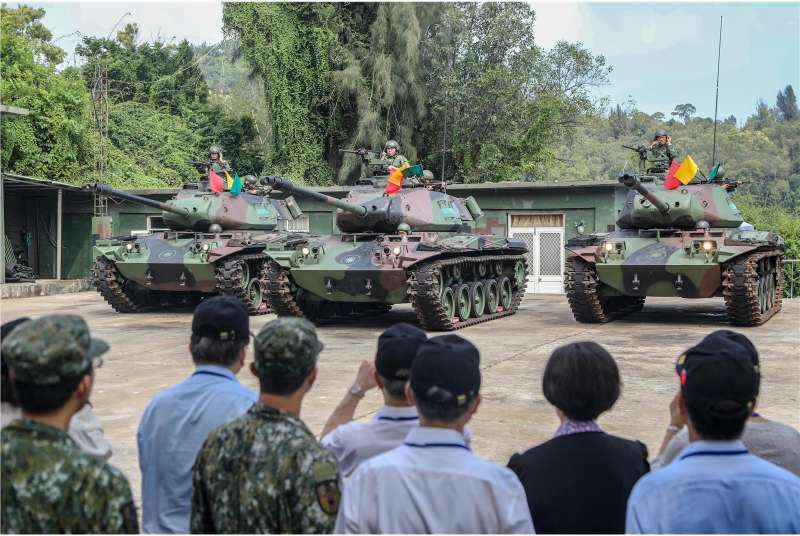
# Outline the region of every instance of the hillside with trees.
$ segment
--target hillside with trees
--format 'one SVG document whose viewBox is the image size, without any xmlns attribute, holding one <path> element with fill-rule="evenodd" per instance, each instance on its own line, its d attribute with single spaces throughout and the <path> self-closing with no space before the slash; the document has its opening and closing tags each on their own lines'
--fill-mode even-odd
<svg viewBox="0 0 800 536">
<path fill-rule="evenodd" d="M 636 154 L 621 146 L 648 144 L 657 128 L 666 128 L 683 155 L 690 154 L 704 171 L 710 168 L 714 119 L 698 117 L 692 103 L 676 102 L 670 116 L 638 110 L 634 101 L 611 106 L 596 98 L 613 67 L 579 43 L 560 42 L 546 50 L 535 43 L 536 12 L 523 3 L 225 3 L 221 22 L 227 38 L 219 44 L 142 42 L 137 25 L 128 24 L 112 38 L 84 36 L 76 49 L 80 67 L 63 66 L 66 52 L 54 44 L 52 34 L 42 23 L 44 9 L 0 7 L 0 88 L 4 104 L 30 109 L 31 116 L 4 116 L 1 128 L 3 170 L 79 184 L 95 178 L 99 139 L 93 115 L 92 88 L 99 67 L 107 70 L 109 90 L 107 182 L 123 188 L 171 187 L 196 177 L 196 170 L 186 161 L 204 158 L 209 144 L 219 144 L 237 172 L 281 174 L 303 183 L 321 185 L 352 182 L 359 172 L 359 159 L 342 156 L 337 149 L 359 146 L 378 148 L 389 137 L 399 140 L 404 154 L 452 182 L 519 181 L 608 180 L 635 164 Z M 782 232 L 792 244 L 789 256 L 798 257 L 798 207 L 800 203 L 800 116 L 793 86 L 785 86 L 769 102 L 759 99 L 750 118 L 721 118 L 717 125 L 717 160 L 724 162 L 728 175 L 750 181 L 735 196 L 750 218 Z"/>
</svg>

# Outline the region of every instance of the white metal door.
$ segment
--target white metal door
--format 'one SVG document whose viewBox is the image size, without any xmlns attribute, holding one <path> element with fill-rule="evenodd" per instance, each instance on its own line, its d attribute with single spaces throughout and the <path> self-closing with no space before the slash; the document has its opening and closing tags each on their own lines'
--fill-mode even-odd
<svg viewBox="0 0 800 536">
<path fill-rule="evenodd" d="M 558 294 L 563 293 L 564 237 L 564 227 L 512 227 L 509 235 L 525 242 L 528 248 L 526 256 L 528 264 L 528 282 L 526 288 L 526 293 L 541 293 Z"/>
<path fill-rule="evenodd" d="M 537 228 L 537 270 L 535 274 L 535 288 L 534 292 L 539 293 L 558 294 L 563 293 L 563 271 L 564 261 L 563 257 L 564 251 L 564 229 L 560 227 L 551 227 L 549 228 Z"/>
</svg>

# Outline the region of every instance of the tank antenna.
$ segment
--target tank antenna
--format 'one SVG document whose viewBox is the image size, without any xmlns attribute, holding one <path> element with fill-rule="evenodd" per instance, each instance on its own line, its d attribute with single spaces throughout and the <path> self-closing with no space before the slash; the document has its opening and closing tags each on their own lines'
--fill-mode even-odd
<svg viewBox="0 0 800 536">
<path fill-rule="evenodd" d="M 715 109 L 713 135 L 712 158 L 712 168 L 716 162 L 716 143 L 717 121 L 718 106 L 719 86 L 720 64 L 721 49 L 722 29 L 722 16 L 720 16 L 719 40 L 718 45 L 718 60 L 717 71 L 716 86 Z"/>
</svg>

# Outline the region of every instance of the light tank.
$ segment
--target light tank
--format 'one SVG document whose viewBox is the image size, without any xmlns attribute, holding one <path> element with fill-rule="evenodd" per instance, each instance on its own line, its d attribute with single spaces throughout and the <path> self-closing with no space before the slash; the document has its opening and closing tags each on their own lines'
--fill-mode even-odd
<svg viewBox="0 0 800 536">
<path fill-rule="evenodd" d="M 781 309 L 784 245 L 783 238 L 771 232 L 758 231 L 743 223 L 743 217 L 728 194 L 740 183 L 719 177 L 715 180 L 689 183 L 673 190 L 647 189 L 636 175 L 622 174 L 618 180 L 630 190 L 617 222 L 618 231 L 575 238 L 567 242 L 565 289 L 574 317 L 581 322 L 595 323 L 606 322 L 627 313 L 641 309 L 647 296 L 695 298 L 724 297 L 729 323 L 739 326 L 761 325 Z"/>
<path fill-rule="evenodd" d="M 149 305 L 197 303 L 206 295 L 223 294 L 239 298 L 252 315 L 268 313 L 268 303 L 263 297 L 270 251 L 282 249 L 307 240 L 306 233 L 290 233 L 282 229 L 286 221 L 299 217 L 302 213 L 292 197 L 282 200 L 272 198 L 251 179 L 244 191 L 236 195 L 228 191 L 216 192 L 208 190 L 202 182 L 185 184 L 175 197 L 165 203 L 117 190 L 100 183 L 88 184 L 85 188 L 99 194 L 161 209 L 163 221 L 169 230 L 97 240 L 94 247 L 93 285 L 115 311 L 126 313 L 136 312 Z"/>
<path fill-rule="evenodd" d="M 277 190 L 329 204 L 337 208 L 336 219 L 340 234 L 309 238 L 294 249 L 274 254 L 269 263 L 267 293 L 272 308 L 278 315 L 303 316 L 313 320 L 359 312 L 386 310 L 393 304 L 411 303 L 422 327 L 434 331 L 452 330 L 514 314 L 525 292 L 527 267 L 525 242 L 492 235 L 481 235 L 471 232 L 469 225 L 483 215 L 474 198 L 461 199 L 447 194 L 443 186 L 413 178 L 393 195 L 385 194 L 379 178 L 361 180 L 345 199 L 334 198 L 296 185 L 285 179 L 269 177 L 263 180 Z"/>
</svg>

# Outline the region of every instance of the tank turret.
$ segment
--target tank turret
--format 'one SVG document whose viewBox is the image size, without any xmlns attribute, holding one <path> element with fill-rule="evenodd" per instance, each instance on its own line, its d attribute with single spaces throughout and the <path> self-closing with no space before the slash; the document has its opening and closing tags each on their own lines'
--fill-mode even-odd
<svg viewBox="0 0 800 536">
<path fill-rule="evenodd" d="M 346 233 L 371 232 L 378 233 L 395 233 L 402 222 L 408 224 L 413 232 L 456 232 L 464 230 L 465 226 L 481 217 L 482 213 L 474 198 L 460 199 L 441 191 L 430 190 L 420 186 L 403 188 L 395 195 L 385 195 L 381 189 L 373 187 L 355 188 L 349 192 L 346 200 L 338 199 L 294 184 L 289 180 L 278 177 L 263 177 L 262 183 L 281 191 L 316 200 L 337 207 L 336 223 L 340 230 Z"/>
<path fill-rule="evenodd" d="M 272 199 L 262 191 L 247 191 L 234 195 L 229 192 L 216 192 L 186 185 L 172 199 L 165 203 L 115 189 L 102 183 L 91 183 L 84 187 L 99 194 L 123 199 L 162 210 L 162 217 L 166 225 L 172 230 L 188 230 L 208 233 L 213 224 L 226 231 L 239 230 L 267 231 L 276 229 L 280 220 L 289 220 L 300 216 L 302 212 L 291 197 L 285 200 Z"/>
<path fill-rule="evenodd" d="M 672 190 L 650 190 L 645 187 L 637 176 L 625 173 L 619 177 L 619 182 L 630 190 L 617 224 L 621 229 L 652 229 L 659 228 L 694 229 L 707 225 L 724 228 L 736 228 L 743 222 L 742 215 L 730 199 L 728 192 L 732 183 L 728 181 L 720 181 L 700 183 L 691 183 Z"/>
</svg>

